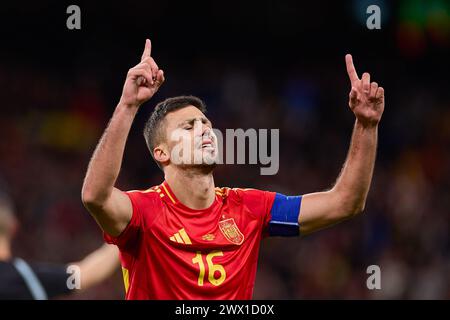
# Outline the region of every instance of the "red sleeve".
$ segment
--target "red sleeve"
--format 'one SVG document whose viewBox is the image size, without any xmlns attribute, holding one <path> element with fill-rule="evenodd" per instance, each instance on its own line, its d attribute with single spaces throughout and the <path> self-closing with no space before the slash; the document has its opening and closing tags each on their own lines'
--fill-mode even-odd
<svg viewBox="0 0 450 320">
<path fill-rule="evenodd" d="M 271 217 L 271 210 L 276 194 L 275 192 L 263 191 L 255 189 L 241 189 L 242 197 L 246 206 L 250 209 L 251 212 L 257 215 L 260 220 L 263 236 L 268 236 L 268 227 Z"/>
<path fill-rule="evenodd" d="M 133 248 L 135 248 L 138 242 L 142 232 L 144 223 L 143 218 L 141 206 L 142 204 L 141 193 L 137 192 L 123 192 L 130 198 L 132 205 L 133 210 L 131 220 L 121 234 L 116 237 L 114 237 L 104 232 L 103 235 L 105 241 L 110 244 L 114 244 L 118 246 L 121 251 L 129 251 Z"/>
<path fill-rule="evenodd" d="M 271 220 L 271 210 L 275 199 L 276 193 L 277 192 L 272 192 L 264 191 L 263 194 L 264 210 L 264 214 L 262 218 L 262 232 L 263 238 L 269 236 L 269 224 Z"/>
</svg>

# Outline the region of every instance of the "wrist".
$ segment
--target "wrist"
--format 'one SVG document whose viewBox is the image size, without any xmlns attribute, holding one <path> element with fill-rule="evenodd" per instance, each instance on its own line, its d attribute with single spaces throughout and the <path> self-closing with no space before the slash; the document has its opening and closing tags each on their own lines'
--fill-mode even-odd
<svg viewBox="0 0 450 320">
<path fill-rule="evenodd" d="M 376 130 L 378 127 L 379 122 L 377 121 L 378 122 L 373 121 L 369 121 L 365 122 L 358 119 L 356 119 L 355 122 L 355 127 L 358 128 L 366 130 Z"/>
<path fill-rule="evenodd" d="M 135 115 L 137 112 L 140 106 L 139 104 L 129 103 L 122 101 L 122 98 L 117 105 L 116 108 L 117 110 L 121 110 L 127 113 Z"/>
</svg>

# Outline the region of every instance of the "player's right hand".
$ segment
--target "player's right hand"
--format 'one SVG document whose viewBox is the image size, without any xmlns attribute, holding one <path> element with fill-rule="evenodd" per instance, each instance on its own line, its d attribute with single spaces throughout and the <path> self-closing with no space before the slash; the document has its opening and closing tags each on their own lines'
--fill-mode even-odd
<svg viewBox="0 0 450 320">
<path fill-rule="evenodd" d="M 132 68 L 128 71 L 120 101 L 121 104 L 132 107 L 138 107 L 150 99 L 158 90 L 165 79 L 163 70 L 160 70 L 157 64 L 151 56 L 151 43 L 149 39 L 146 39 L 145 47 L 139 64 Z"/>
</svg>

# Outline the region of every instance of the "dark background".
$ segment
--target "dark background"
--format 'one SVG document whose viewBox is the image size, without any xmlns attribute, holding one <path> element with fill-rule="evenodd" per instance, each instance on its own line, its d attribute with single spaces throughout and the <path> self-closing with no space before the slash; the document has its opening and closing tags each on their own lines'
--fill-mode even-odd
<svg viewBox="0 0 450 320">
<path fill-rule="evenodd" d="M 253 187 L 292 195 L 320 191 L 332 186 L 345 159 L 354 119 L 347 102 L 350 87 L 345 68 L 344 54 L 352 53 L 358 74 L 369 71 L 373 79 L 386 89 L 386 106 L 379 133 L 379 149 L 374 179 L 364 214 L 342 224 L 303 239 L 268 239 L 263 242 L 254 297 L 260 299 L 359 298 L 363 299 L 394 298 L 409 299 L 450 298 L 449 220 L 450 196 L 450 99 L 449 95 L 450 1 L 375 1 L 260 1 L 256 2 L 204 1 L 131 1 L 111 4 L 88 1 L 43 3 L 1 3 L 0 8 L 0 155 L 0 177 L 16 204 L 16 211 L 22 225 L 14 244 L 15 254 L 29 260 L 61 263 L 79 259 L 102 244 L 100 230 L 81 204 L 80 196 L 82 181 L 90 156 L 118 101 L 127 70 L 138 63 L 147 37 L 152 40 L 152 56 L 165 72 L 166 82 L 154 98 L 141 108 L 130 135 L 118 184 L 122 189 L 143 189 L 162 182 L 163 176 L 148 154 L 141 131 L 154 105 L 166 97 L 192 93 L 205 100 L 209 109 L 208 115 L 217 128 L 280 128 L 280 170 L 276 176 L 260 176 L 258 165 L 224 165 L 216 170 L 217 186 Z M 123 298 L 123 286 L 118 274 L 103 285 L 72 298 Z M 382 274 L 382 290 L 368 291 L 366 267 L 379 264 Z M 371 4 L 380 5 L 382 18 L 381 30 L 368 30 L 366 8 Z M 66 9 L 72 3 L 81 7 L 81 30 L 68 30 Z"/>
</svg>

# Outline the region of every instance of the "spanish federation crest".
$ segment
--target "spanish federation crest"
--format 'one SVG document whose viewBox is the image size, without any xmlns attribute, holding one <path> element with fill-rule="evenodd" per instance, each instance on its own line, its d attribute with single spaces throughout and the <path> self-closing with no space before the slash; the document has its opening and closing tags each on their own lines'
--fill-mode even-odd
<svg viewBox="0 0 450 320">
<path fill-rule="evenodd" d="M 219 227 L 222 233 L 228 241 L 229 241 L 234 244 L 239 245 L 244 241 L 244 236 L 239 229 L 235 222 L 233 218 L 230 218 L 225 220 L 219 221 Z"/>
</svg>

